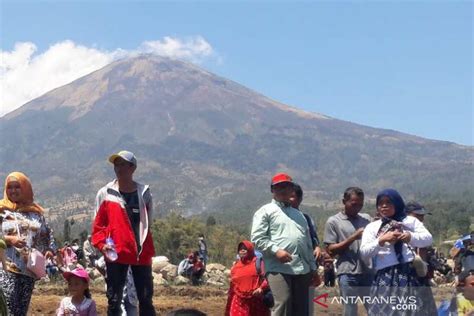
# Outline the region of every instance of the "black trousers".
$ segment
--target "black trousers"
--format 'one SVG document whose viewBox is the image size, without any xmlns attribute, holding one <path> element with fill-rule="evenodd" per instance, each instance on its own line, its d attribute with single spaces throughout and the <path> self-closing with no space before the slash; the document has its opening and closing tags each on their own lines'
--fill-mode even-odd
<svg viewBox="0 0 474 316">
<path fill-rule="evenodd" d="M 121 306 L 123 295 L 123 291 L 125 284 L 129 265 L 117 263 L 112 263 L 106 262 L 107 274 L 106 280 L 107 286 L 107 292 L 108 306 L 107 315 L 112 316 L 120 316 L 122 313 Z M 154 316 L 156 313 L 153 304 L 153 288 L 152 267 L 150 266 L 136 265 L 130 265 L 131 268 L 139 302 L 139 316 Z"/>
<path fill-rule="evenodd" d="M 324 283 L 326 287 L 334 287 L 335 285 L 335 274 L 334 270 L 325 270 L 324 273 Z"/>
</svg>

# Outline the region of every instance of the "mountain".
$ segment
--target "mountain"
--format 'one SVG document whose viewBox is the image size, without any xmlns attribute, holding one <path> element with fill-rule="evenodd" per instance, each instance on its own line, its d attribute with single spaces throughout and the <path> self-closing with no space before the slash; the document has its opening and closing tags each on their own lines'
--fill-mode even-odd
<svg viewBox="0 0 474 316">
<path fill-rule="evenodd" d="M 3 140 L 0 152 L 1 178 L 13 170 L 23 171 L 31 177 L 37 198 L 56 216 L 71 215 L 92 210 L 96 191 L 113 177 L 113 171 L 106 159 L 112 153 L 122 149 L 134 151 L 138 158 L 137 180 L 151 184 L 155 202 L 162 214 L 175 210 L 188 214 L 226 209 L 255 208 L 259 202 L 269 198 L 269 179 L 276 171 L 287 171 L 304 187 L 306 204 L 323 206 L 339 200 L 345 186 L 359 185 L 372 197 L 382 188 L 395 187 L 408 197 L 420 192 L 441 193 L 473 191 L 473 147 L 426 139 L 390 130 L 372 128 L 297 109 L 270 99 L 232 81 L 215 75 L 189 63 L 148 55 L 133 58 L 120 60 L 62 87 L 53 90 L 0 118 L 0 134 Z M 387 118 L 391 117 L 391 110 L 387 108 Z"/>
</svg>

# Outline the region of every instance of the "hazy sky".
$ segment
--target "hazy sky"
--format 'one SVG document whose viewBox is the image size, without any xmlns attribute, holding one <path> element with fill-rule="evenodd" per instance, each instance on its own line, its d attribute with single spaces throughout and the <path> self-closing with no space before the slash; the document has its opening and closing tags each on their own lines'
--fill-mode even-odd
<svg viewBox="0 0 474 316">
<path fill-rule="evenodd" d="M 164 55 L 189 60 L 212 72 L 242 84 L 271 98 L 296 107 L 365 125 L 396 130 L 428 138 L 451 141 L 473 146 L 473 2 L 467 1 L 340 2 L 251 1 L 239 2 L 222 1 L 210 2 L 184 1 L 165 2 L 151 1 L 9 1 L 1 0 L 0 36 L 1 61 L 0 66 L 0 116 L 44 93 L 101 67 L 116 59 L 144 52 Z"/>
</svg>

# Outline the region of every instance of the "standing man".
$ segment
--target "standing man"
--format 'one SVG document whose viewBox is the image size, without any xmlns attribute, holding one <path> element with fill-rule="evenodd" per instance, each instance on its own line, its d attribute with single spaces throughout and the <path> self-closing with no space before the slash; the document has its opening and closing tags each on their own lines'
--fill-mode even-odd
<svg viewBox="0 0 474 316">
<path fill-rule="evenodd" d="M 199 257 L 201 257 L 204 264 L 205 265 L 207 264 L 208 258 L 208 254 L 207 245 L 203 234 L 200 234 L 198 238 L 198 249 Z"/>
<path fill-rule="evenodd" d="M 412 264 L 422 270 L 426 267 L 426 276 L 418 276 L 421 287 L 419 293 L 424 303 L 424 308 L 428 310 L 427 315 L 436 315 L 436 305 L 431 288 L 431 280 L 434 276 L 434 272 L 438 262 L 433 248 L 432 246 L 424 248 L 417 248 L 413 249 L 420 257 L 424 262 L 419 262 Z M 417 218 L 420 222 L 424 222 L 425 215 L 433 215 L 429 212 L 421 204 L 415 201 L 411 201 L 406 204 L 405 209 L 407 215 Z"/>
<path fill-rule="evenodd" d="M 433 215 L 424 208 L 424 206 L 415 201 L 411 201 L 406 204 L 405 209 L 406 212 L 408 216 L 412 216 L 416 218 L 421 222 L 424 222 L 424 219 L 425 215 Z"/>
<path fill-rule="evenodd" d="M 326 223 L 325 227 L 324 242 L 326 245 L 328 253 L 332 256 L 337 256 L 336 267 L 338 281 L 340 288 L 340 296 L 345 297 L 350 296 L 354 298 L 348 298 L 349 302 L 354 299 L 354 304 L 346 304 L 344 307 L 344 315 L 347 316 L 357 315 L 357 307 L 356 298 L 369 294 L 369 288 L 372 282 L 373 274 L 368 264 L 362 260 L 359 251 L 363 230 L 371 221 L 371 217 L 367 214 L 363 213 L 359 214 L 364 204 L 364 194 L 361 188 L 355 187 L 350 187 L 345 190 L 342 202 L 344 206 L 344 210 L 330 217 Z"/>
<path fill-rule="evenodd" d="M 309 289 L 309 297 L 312 298 L 314 297 L 315 287 L 319 286 L 321 282 L 320 278 L 318 274 L 318 262 L 321 255 L 320 241 L 319 240 L 316 229 L 316 225 L 311 217 L 300 209 L 300 206 L 303 200 L 303 192 L 302 187 L 298 184 L 294 182 L 294 190 L 293 195 L 291 198 L 291 206 L 296 209 L 300 210 L 304 216 L 307 222 L 312 243 L 313 254 L 316 266 L 316 270 L 313 276 L 313 281 Z M 313 315 L 314 309 L 314 303 L 312 300 L 308 300 L 308 309 L 309 315 Z"/>
<path fill-rule="evenodd" d="M 291 206 L 296 209 L 301 211 L 307 221 L 313 248 L 313 254 L 316 262 L 318 262 L 319 258 L 321 255 L 321 251 L 319 238 L 317 234 L 317 229 L 315 224 L 313 220 L 309 215 L 305 213 L 300 210 L 300 206 L 303 200 L 303 190 L 299 184 L 294 183 L 294 193 L 291 199 Z"/>
<path fill-rule="evenodd" d="M 271 202 L 263 206 L 254 214 L 251 235 L 251 240 L 258 250 L 262 252 L 265 264 L 267 279 L 272 290 L 275 302 L 272 312 L 272 316 L 289 316 L 293 315 L 304 316 L 308 315 L 309 287 L 316 267 L 313 255 L 313 249 L 307 221 L 301 212 L 291 206 L 291 198 L 294 192 L 293 181 L 289 175 L 280 172 L 272 178 L 271 187 L 273 198 Z"/>
<path fill-rule="evenodd" d="M 116 179 L 99 190 L 96 200 L 96 216 L 93 224 L 92 241 L 93 245 L 105 254 L 107 275 L 106 279 L 108 304 L 108 315 L 121 315 L 121 306 L 124 286 L 126 281 L 128 268 L 131 268 L 139 302 L 139 315 L 156 315 L 153 305 L 152 258 L 155 253 L 150 227 L 152 220 L 152 198 L 149 187 L 133 181 L 133 174 L 137 167 L 137 161 L 135 155 L 128 151 L 122 151 L 109 157 L 109 161 L 114 165 Z M 118 256 L 117 260 L 111 261 L 106 255 L 108 251 L 115 250 Z M 115 247 L 105 243 L 108 237 L 113 239 Z"/>
</svg>

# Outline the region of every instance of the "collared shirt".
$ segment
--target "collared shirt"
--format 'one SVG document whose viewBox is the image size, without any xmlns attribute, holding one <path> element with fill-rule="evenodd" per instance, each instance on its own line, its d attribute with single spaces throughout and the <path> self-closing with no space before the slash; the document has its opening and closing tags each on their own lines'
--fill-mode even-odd
<svg viewBox="0 0 474 316">
<path fill-rule="evenodd" d="M 251 239 L 257 249 L 261 251 L 264 259 L 266 272 L 275 272 L 294 275 L 297 274 L 306 274 L 316 269 L 315 261 L 312 252 L 312 243 L 307 222 L 303 214 L 298 210 L 289 206 L 285 206 L 283 203 L 272 200 L 272 202 L 261 207 L 254 215 L 252 224 Z M 275 253 L 281 249 L 287 251 L 293 258 L 292 262 L 282 263 L 276 258 Z"/>
<path fill-rule="evenodd" d="M 348 217 L 345 213 L 341 211 L 328 219 L 325 225 L 324 242 L 326 244 L 336 244 L 348 239 L 351 235 L 355 233 L 357 229 L 365 227 L 371 222 L 371 216 L 365 213 L 360 213 L 353 217 Z M 367 261 L 363 260 L 360 255 L 359 250 L 361 243 L 361 238 L 353 242 L 347 249 L 338 255 L 338 258 L 336 263 L 337 275 L 346 274 L 363 274 L 372 272 Z"/>
</svg>

